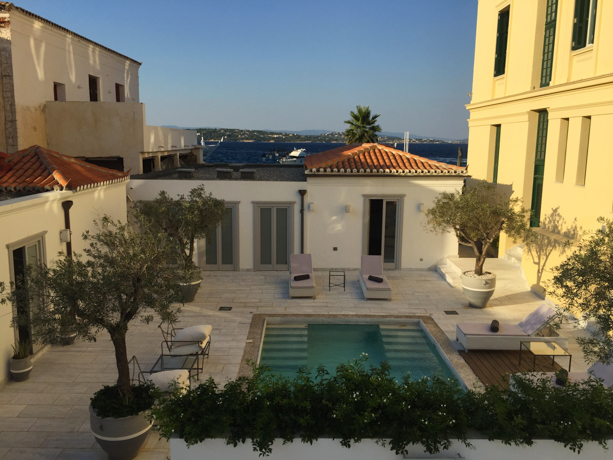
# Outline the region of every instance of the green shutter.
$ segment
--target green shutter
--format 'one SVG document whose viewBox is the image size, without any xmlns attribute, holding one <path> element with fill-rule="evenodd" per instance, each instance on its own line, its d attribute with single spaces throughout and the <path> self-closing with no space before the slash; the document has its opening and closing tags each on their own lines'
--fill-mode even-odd
<svg viewBox="0 0 613 460">
<path fill-rule="evenodd" d="M 509 19 L 509 9 L 499 12 L 498 19 L 497 35 L 496 46 L 495 65 L 494 76 L 504 75 L 505 71 L 507 50 L 508 33 Z"/>
<path fill-rule="evenodd" d="M 586 46 L 587 32 L 589 17 L 589 12 L 590 0 L 575 0 L 575 13 L 573 29 L 573 33 L 572 50 L 576 50 Z"/>
<path fill-rule="evenodd" d="M 554 50 L 555 37 L 557 13 L 558 0 L 548 0 L 547 5 L 543 51 L 540 87 L 544 87 L 549 86 L 551 80 Z"/>
<path fill-rule="evenodd" d="M 594 42 L 595 25 L 596 21 L 597 0 L 592 0 L 592 5 L 590 13 L 589 27 L 588 34 L 588 39 L 587 44 L 593 44 Z"/>
<path fill-rule="evenodd" d="M 540 227 L 541 206 L 543 187 L 543 182 L 545 161 L 548 125 L 548 111 L 539 112 L 537 132 L 537 139 L 535 157 L 533 186 L 531 208 L 531 212 L 530 227 Z"/>
<path fill-rule="evenodd" d="M 497 183 L 498 174 L 499 156 L 500 144 L 501 126 L 497 124 L 496 129 L 495 147 L 494 158 L 493 178 L 492 183 Z"/>
</svg>

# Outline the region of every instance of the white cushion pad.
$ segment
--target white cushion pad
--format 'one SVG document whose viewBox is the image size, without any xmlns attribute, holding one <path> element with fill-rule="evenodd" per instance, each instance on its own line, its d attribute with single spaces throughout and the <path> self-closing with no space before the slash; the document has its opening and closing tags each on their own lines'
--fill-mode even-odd
<svg viewBox="0 0 613 460">
<path fill-rule="evenodd" d="M 212 326 L 208 325 L 199 325 L 195 326 L 191 326 L 177 331 L 173 340 L 173 341 L 188 342 L 203 342 L 208 339 L 210 335 L 212 330 Z M 191 344 L 187 343 L 183 344 L 179 343 L 175 345 L 175 347 L 188 346 Z"/>
<path fill-rule="evenodd" d="M 517 324 L 506 324 L 500 323 L 499 328 L 499 332 L 495 333 L 490 330 L 491 323 L 459 323 L 456 327 L 466 335 L 493 336 L 522 336 L 526 337 L 528 336 Z"/>
<path fill-rule="evenodd" d="M 173 392 L 176 388 L 187 389 L 189 386 L 189 370 L 168 370 L 150 374 L 148 378 L 160 391 L 167 392 Z"/>
<path fill-rule="evenodd" d="M 172 346 L 170 350 L 170 355 L 175 356 L 187 355 L 200 353 L 208 341 L 210 339 L 206 339 L 205 342 L 201 342 L 189 345 L 183 346 Z"/>
<path fill-rule="evenodd" d="M 372 275 L 377 277 L 383 278 L 383 282 L 379 283 L 374 281 L 369 280 L 368 277 L 372 274 L 365 274 L 361 272 L 359 274 L 362 278 L 362 280 L 368 290 L 377 291 L 390 291 L 391 289 L 388 283 L 386 278 L 382 275 Z"/>
</svg>

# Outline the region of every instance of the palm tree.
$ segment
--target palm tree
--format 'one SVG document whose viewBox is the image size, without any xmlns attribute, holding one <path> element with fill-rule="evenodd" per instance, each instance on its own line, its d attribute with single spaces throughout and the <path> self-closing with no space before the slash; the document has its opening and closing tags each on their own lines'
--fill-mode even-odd
<svg viewBox="0 0 613 460">
<path fill-rule="evenodd" d="M 357 105 L 357 112 L 350 111 L 351 119 L 343 122 L 350 126 L 345 132 L 345 136 L 348 144 L 355 143 L 374 143 L 378 142 L 378 137 L 376 133 L 381 132 L 381 127 L 375 123 L 380 114 L 372 115 L 369 106 L 364 107 Z"/>
</svg>

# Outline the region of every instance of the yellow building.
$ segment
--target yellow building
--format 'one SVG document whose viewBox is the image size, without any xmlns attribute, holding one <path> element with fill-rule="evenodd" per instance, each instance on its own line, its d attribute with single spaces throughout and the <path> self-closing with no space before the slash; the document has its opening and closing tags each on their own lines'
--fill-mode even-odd
<svg viewBox="0 0 613 460">
<path fill-rule="evenodd" d="M 521 262 L 529 283 L 540 292 L 550 270 L 565 257 L 560 242 L 581 232 L 599 228 L 597 217 L 613 218 L 613 183 L 609 169 L 613 164 L 613 0 L 479 0 L 472 99 L 469 105 L 469 168 L 473 177 L 503 184 L 512 184 L 515 195 L 523 199 L 525 207 L 531 209 L 531 225 L 537 232 L 537 244 L 524 248 Z M 516 244 L 502 236 L 499 257 Z"/>
</svg>

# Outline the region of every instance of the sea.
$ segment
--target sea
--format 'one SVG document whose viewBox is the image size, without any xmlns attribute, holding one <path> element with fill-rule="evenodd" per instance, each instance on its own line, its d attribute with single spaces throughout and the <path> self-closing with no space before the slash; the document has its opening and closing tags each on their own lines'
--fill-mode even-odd
<svg viewBox="0 0 613 460">
<path fill-rule="evenodd" d="M 279 154 L 288 153 L 295 149 L 305 148 L 307 154 L 318 153 L 343 146 L 343 143 L 299 143 L 241 142 L 222 142 L 207 160 L 207 163 L 243 163 L 250 164 L 275 162 L 274 151 Z M 423 143 L 410 143 L 409 152 L 413 154 L 433 160 L 457 165 L 458 149 L 461 148 L 463 154 L 462 165 L 465 166 L 468 152 L 468 144 L 448 143 L 435 144 Z M 404 143 L 398 143 L 396 149 L 403 150 Z M 272 160 L 265 158 L 269 153 L 273 153 Z"/>
</svg>

